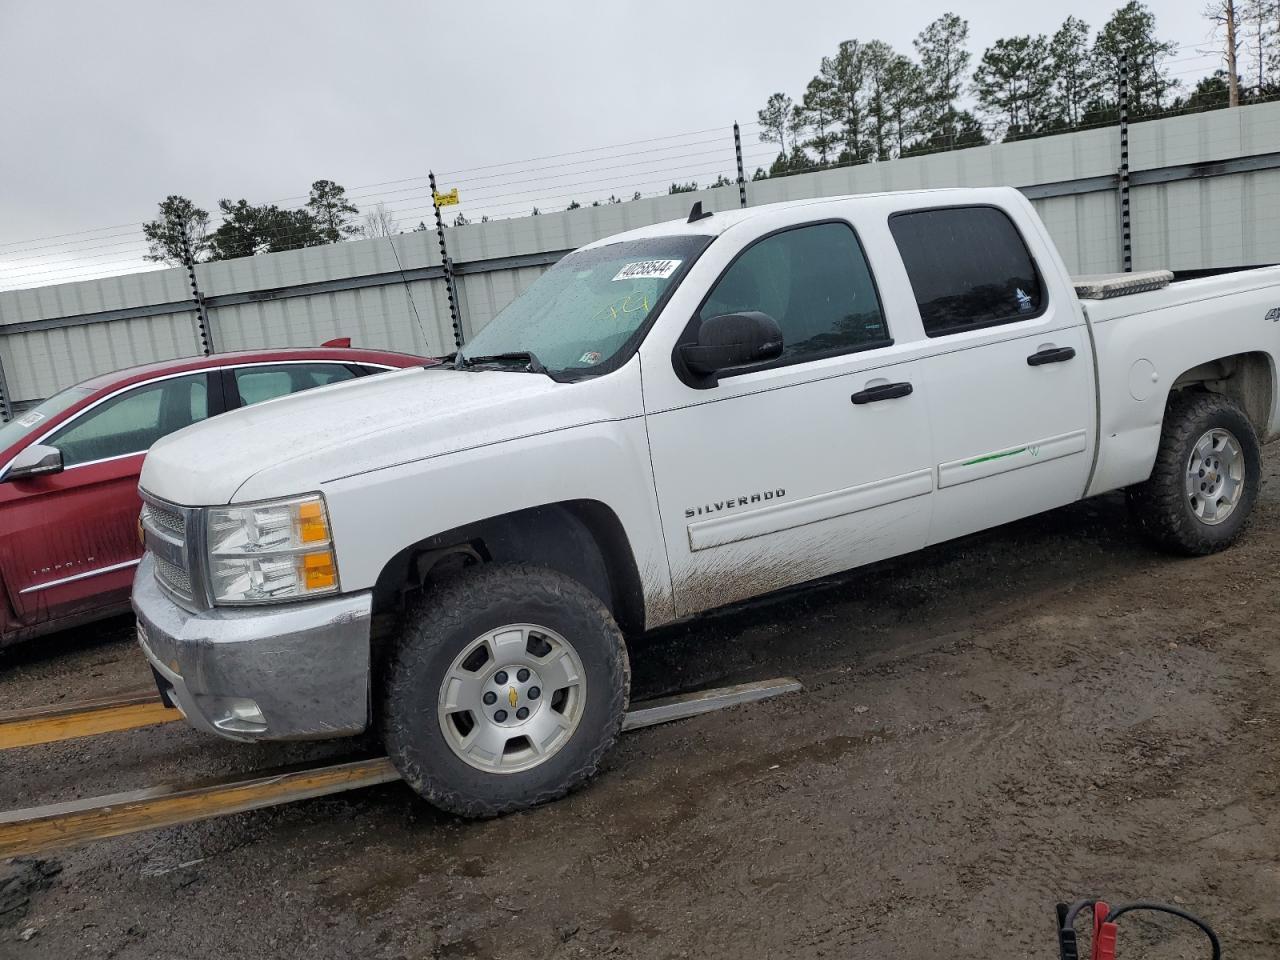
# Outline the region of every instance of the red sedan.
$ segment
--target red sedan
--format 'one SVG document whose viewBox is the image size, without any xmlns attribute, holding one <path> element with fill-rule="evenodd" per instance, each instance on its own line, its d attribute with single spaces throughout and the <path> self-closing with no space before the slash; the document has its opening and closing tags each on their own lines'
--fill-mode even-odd
<svg viewBox="0 0 1280 960">
<path fill-rule="evenodd" d="M 100 376 L 63 391 L 0 427 L 0 640 L 0 646 L 128 610 L 133 570 L 142 555 L 136 524 L 141 504 L 136 487 L 145 453 L 161 437 L 218 413 L 299 391 L 398 368 L 437 362 L 410 355 L 340 347 L 231 353 L 151 364 Z"/>
</svg>

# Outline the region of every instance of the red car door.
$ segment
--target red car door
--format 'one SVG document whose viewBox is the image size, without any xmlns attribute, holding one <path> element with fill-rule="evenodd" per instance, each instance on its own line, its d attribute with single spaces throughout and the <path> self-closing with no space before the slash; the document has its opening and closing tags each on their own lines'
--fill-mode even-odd
<svg viewBox="0 0 1280 960">
<path fill-rule="evenodd" d="M 136 486 L 146 450 L 161 437 L 222 410 L 221 386 L 205 371 L 150 380 L 110 395 L 92 405 L 39 441 L 62 452 L 64 469 L 58 474 L 0 483 L 0 572 L 18 627 L 30 628 L 127 605 L 134 569 L 142 553 L 136 526 L 141 505 Z"/>
</svg>

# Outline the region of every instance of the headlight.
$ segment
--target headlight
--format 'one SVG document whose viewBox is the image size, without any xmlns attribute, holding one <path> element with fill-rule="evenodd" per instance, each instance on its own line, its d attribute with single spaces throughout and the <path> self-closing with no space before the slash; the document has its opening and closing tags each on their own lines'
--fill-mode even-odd
<svg viewBox="0 0 1280 960">
<path fill-rule="evenodd" d="M 275 602 L 337 592 L 338 578 L 326 507 L 322 496 L 312 495 L 285 500 L 209 509 L 207 527 L 207 557 L 213 602 L 229 604 Z"/>
</svg>

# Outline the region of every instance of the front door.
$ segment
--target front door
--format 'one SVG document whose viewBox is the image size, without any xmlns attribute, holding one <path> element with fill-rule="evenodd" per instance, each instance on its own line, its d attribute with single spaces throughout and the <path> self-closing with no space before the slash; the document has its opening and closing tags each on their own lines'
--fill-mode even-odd
<svg viewBox="0 0 1280 960">
<path fill-rule="evenodd" d="M 672 403 L 645 409 L 655 478 L 678 614 L 686 615 L 915 549 L 925 544 L 930 518 L 932 475 L 926 401 L 919 388 L 919 366 L 891 342 L 892 330 L 858 239 L 849 223 L 831 221 L 797 226 L 764 237 L 747 247 L 725 270 L 698 311 L 698 321 L 726 313 L 761 311 L 776 319 L 784 335 L 784 356 L 774 363 L 721 375 L 717 387 L 671 393 Z"/>
<path fill-rule="evenodd" d="M 890 218 L 890 227 L 913 289 L 929 345 L 919 361 L 927 392 L 937 474 L 937 492 L 930 542 L 939 542 L 1072 502 L 1083 496 L 1092 462 L 1096 429 L 1092 351 L 1084 319 L 1075 301 L 1053 302 L 1043 276 L 1054 265 L 1038 265 L 1011 219 L 995 207 L 977 206 L 903 212 Z"/>
<path fill-rule="evenodd" d="M 64 468 L 59 474 L 0 483 L 0 573 L 18 624 L 29 627 L 127 603 L 134 569 L 141 555 L 137 524 L 141 505 L 136 486 L 146 450 L 160 437 L 208 416 L 211 410 L 207 374 L 200 373 L 158 380 L 130 388 L 89 407 L 41 441 L 62 451 Z"/>
</svg>

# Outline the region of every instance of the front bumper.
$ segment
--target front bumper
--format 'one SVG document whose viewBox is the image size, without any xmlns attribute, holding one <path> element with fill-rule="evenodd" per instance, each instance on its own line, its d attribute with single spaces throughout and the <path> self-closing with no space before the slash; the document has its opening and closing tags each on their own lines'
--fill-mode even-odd
<svg viewBox="0 0 1280 960">
<path fill-rule="evenodd" d="M 286 604 L 188 611 L 171 600 L 155 582 L 154 562 L 148 553 L 141 562 L 134 580 L 133 603 L 138 620 L 138 641 L 155 671 L 163 694 L 199 729 L 233 740 L 323 739 L 354 735 L 366 730 L 369 714 L 371 592 Z"/>
</svg>

